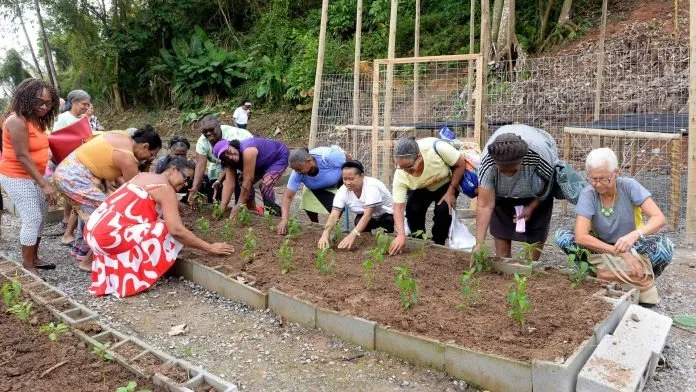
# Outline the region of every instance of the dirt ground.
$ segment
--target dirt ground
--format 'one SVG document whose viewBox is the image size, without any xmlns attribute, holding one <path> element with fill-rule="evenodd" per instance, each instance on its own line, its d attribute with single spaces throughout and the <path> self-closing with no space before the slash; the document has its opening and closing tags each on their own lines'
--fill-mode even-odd
<svg viewBox="0 0 696 392">
<path fill-rule="evenodd" d="M 464 382 L 453 379 L 442 373 L 414 366 L 386 354 L 367 351 L 315 330 L 309 330 L 290 323 L 285 323 L 271 313 L 253 310 L 242 304 L 226 300 L 190 282 L 171 277 L 162 279 L 152 290 L 137 296 L 120 300 L 113 298 L 94 298 L 87 291 L 89 275 L 79 270 L 67 249 L 59 244 L 60 225 L 52 225 L 46 229 L 41 251 L 43 257 L 58 264 L 58 269 L 41 273 L 47 281 L 69 294 L 74 299 L 99 312 L 103 322 L 134 334 L 157 347 L 206 368 L 239 386 L 243 390 L 262 391 L 391 391 L 395 390 L 442 391 L 476 391 Z M 696 333 L 672 327 L 664 353 L 666 363 L 648 383 L 646 390 L 652 392 L 683 392 L 684 386 L 696 385 Z M 663 302 L 654 310 L 669 316 L 685 313 L 696 314 L 696 286 L 696 250 L 680 249 L 674 262 L 657 281 Z M 20 258 L 17 235 L 19 223 L 15 217 L 5 214 L 2 224 L 3 228 L 0 251 L 16 261 Z M 549 245 L 543 257 L 542 265 L 558 265 L 561 258 L 556 249 Z M 185 335 L 170 337 L 167 333 L 171 327 L 185 323 L 188 329 Z"/>
</svg>

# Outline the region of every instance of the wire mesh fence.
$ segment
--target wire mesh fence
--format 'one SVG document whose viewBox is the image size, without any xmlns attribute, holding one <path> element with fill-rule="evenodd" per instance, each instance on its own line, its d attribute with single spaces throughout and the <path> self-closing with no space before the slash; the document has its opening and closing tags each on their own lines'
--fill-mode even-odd
<svg viewBox="0 0 696 392">
<path fill-rule="evenodd" d="M 686 162 L 688 115 L 686 108 L 688 100 L 688 47 L 663 48 L 645 47 L 606 52 L 598 90 L 597 53 L 518 59 L 511 68 L 508 61 L 488 64 L 485 117 L 488 132 L 482 135 L 483 142 L 502 124 L 523 123 L 544 129 L 555 137 L 561 157 L 569 162 L 578 170 L 584 170 L 584 159 L 592 148 L 609 147 L 617 153 L 624 174 L 635 178 L 650 191 L 675 231 L 673 235 L 678 242 L 683 238 L 686 194 Z M 373 106 L 374 63 L 362 63 L 360 76 L 357 117 L 353 115 L 353 75 L 325 75 L 321 92 L 317 139 L 320 144 L 338 144 L 364 163 L 372 176 L 389 180 L 393 166 L 389 143 L 381 143 L 407 134 L 419 137 L 432 136 L 445 124 L 461 138 L 473 138 L 476 73 L 467 60 L 432 63 L 394 65 L 391 108 L 385 108 L 387 65 L 378 66 L 377 109 Z M 380 130 L 378 143 L 372 144 L 372 121 L 376 113 Z M 392 132 L 389 138 L 382 133 L 385 117 L 391 117 Z M 567 216 L 574 216 L 571 205 Z"/>
</svg>

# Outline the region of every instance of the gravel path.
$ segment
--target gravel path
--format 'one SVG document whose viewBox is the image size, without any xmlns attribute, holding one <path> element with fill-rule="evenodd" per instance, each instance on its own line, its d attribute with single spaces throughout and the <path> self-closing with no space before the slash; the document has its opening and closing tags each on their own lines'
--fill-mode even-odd
<svg viewBox="0 0 696 392">
<path fill-rule="evenodd" d="M 452 379 L 443 373 L 416 367 L 386 354 L 367 351 L 315 330 L 309 330 L 281 320 L 271 313 L 251 309 L 240 303 L 227 300 L 190 282 L 172 277 L 164 278 L 152 290 L 137 296 L 120 300 L 113 298 L 94 298 L 86 292 L 90 276 L 78 269 L 67 248 L 59 244 L 60 225 L 52 225 L 46 229 L 46 235 L 41 248 L 41 256 L 59 265 L 56 270 L 41 273 L 46 279 L 78 301 L 99 312 L 103 322 L 138 336 L 159 348 L 198 364 L 235 383 L 243 390 L 300 391 L 386 391 L 399 390 L 476 392 L 464 382 Z M 649 382 L 645 390 L 653 392 L 681 392 L 696 384 L 696 333 L 672 327 L 664 353 L 666 363 Z M 696 251 L 680 248 L 678 256 L 657 282 L 663 302 L 653 310 L 670 316 L 683 313 L 696 314 Z M 15 217 L 5 214 L 2 221 L 3 237 L 0 241 L 0 251 L 16 261 L 20 259 L 17 235 L 19 224 Z M 565 257 L 553 246 L 547 246 L 540 265 L 560 265 Z M 168 336 L 169 327 L 187 323 L 186 335 L 172 337 Z M 555 223 L 567 224 L 564 220 Z"/>
</svg>

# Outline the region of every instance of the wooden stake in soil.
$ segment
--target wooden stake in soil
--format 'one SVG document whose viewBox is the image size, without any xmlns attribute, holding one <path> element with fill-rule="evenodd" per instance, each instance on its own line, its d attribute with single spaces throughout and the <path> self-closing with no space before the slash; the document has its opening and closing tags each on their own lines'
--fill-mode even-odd
<svg viewBox="0 0 696 392">
<path fill-rule="evenodd" d="M 598 50 L 598 55 L 596 77 L 595 106 L 594 104 L 594 121 L 598 121 L 600 116 L 600 106 L 604 64 L 605 48 L 606 21 L 607 17 L 607 6 L 608 0 L 603 0 L 602 9 L 601 26 Z"/>
<path fill-rule="evenodd" d="M 318 125 L 318 111 L 319 101 L 321 97 L 321 92 L 323 72 L 323 67 L 325 47 L 329 0 L 322 0 L 322 10 L 320 26 L 319 40 L 317 60 L 316 70 L 315 74 L 314 93 L 310 127 L 309 146 L 310 150 L 316 146 L 316 141 Z"/>
<path fill-rule="evenodd" d="M 689 113 L 688 163 L 687 200 L 696 200 L 696 0 L 690 0 L 689 11 L 690 29 L 689 27 L 690 43 L 689 76 L 689 99 L 688 103 Z M 686 229 L 685 242 L 692 244 L 696 243 L 696 203 L 687 203 L 686 220 Z"/>
</svg>

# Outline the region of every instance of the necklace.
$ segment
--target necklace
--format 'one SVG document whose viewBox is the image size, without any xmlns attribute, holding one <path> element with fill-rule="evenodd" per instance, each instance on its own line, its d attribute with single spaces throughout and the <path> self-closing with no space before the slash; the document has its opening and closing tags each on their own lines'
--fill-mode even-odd
<svg viewBox="0 0 696 392">
<path fill-rule="evenodd" d="M 617 190 L 616 188 L 612 199 L 612 203 L 610 207 L 604 207 L 602 203 L 601 194 L 600 197 L 600 204 L 601 208 L 600 209 L 600 213 L 606 217 L 611 217 L 614 213 L 614 208 Z"/>
</svg>

